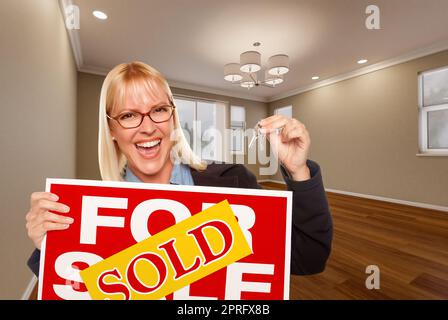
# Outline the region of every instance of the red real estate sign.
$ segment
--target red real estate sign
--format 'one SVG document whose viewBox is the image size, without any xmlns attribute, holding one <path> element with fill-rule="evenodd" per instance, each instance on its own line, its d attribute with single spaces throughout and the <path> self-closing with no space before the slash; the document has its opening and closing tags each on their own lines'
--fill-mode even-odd
<svg viewBox="0 0 448 320">
<path fill-rule="evenodd" d="M 80 275 L 80 271 L 148 238 L 153 235 L 222 201 L 227 200 L 253 253 L 167 296 L 168 299 L 289 299 L 291 221 L 292 209 L 292 193 L 288 191 L 168 185 L 139 183 L 57 179 L 47 179 L 46 191 L 57 194 L 60 202 L 70 206 L 70 211 L 67 215 L 75 219 L 74 223 L 66 230 L 49 232 L 42 243 L 38 295 L 39 299 L 91 299 Z"/>
</svg>

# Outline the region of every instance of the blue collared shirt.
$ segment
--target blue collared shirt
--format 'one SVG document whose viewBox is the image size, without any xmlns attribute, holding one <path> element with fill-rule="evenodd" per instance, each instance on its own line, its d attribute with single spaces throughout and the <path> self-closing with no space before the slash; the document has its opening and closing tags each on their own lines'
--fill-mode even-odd
<svg viewBox="0 0 448 320">
<path fill-rule="evenodd" d="M 190 169 L 187 165 L 183 164 L 174 164 L 170 179 L 170 183 L 180 185 L 194 185 L 194 182 L 191 173 Z M 134 175 L 132 171 L 127 167 L 125 169 L 124 181 L 131 182 L 142 182 L 138 177 Z"/>
</svg>

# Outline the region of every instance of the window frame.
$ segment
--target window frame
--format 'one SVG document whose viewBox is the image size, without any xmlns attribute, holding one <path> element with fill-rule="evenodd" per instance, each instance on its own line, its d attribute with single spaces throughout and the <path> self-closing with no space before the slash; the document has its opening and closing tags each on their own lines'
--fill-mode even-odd
<svg viewBox="0 0 448 320">
<path fill-rule="evenodd" d="M 173 94 L 173 100 L 175 99 L 182 100 L 186 100 L 191 101 L 195 103 L 194 108 L 194 114 L 193 121 L 197 121 L 198 117 L 198 103 L 202 102 L 203 103 L 212 103 L 217 105 L 219 104 L 224 106 L 224 118 L 222 119 L 223 123 L 223 129 L 225 130 L 227 126 L 226 123 L 226 119 L 229 115 L 226 114 L 230 112 L 228 102 L 224 101 L 203 98 L 201 97 L 197 97 L 178 94 Z M 209 162 L 227 162 L 230 156 L 228 153 L 226 145 L 225 136 L 222 132 L 222 136 L 224 139 L 223 144 L 223 150 L 218 150 L 218 154 L 221 153 L 221 159 L 210 159 L 202 158 L 202 154 L 197 154 L 196 152 L 198 148 L 198 137 L 194 134 L 197 134 L 196 128 L 193 126 L 192 128 L 193 136 L 192 138 L 193 144 L 190 148 L 203 160 Z M 202 141 L 202 135 L 199 140 Z"/>
<path fill-rule="evenodd" d="M 247 125 L 246 118 L 246 108 L 243 106 L 230 105 L 230 127 L 231 131 L 230 144 L 229 142 L 230 147 L 230 151 L 232 155 L 245 155 L 246 153 L 246 144 L 245 146 L 246 138 L 245 134 L 246 128 L 246 123 Z M 232 108 L 242 108 L 244 111 L 244 121 L 232 121 L 231 115 L 232 113 Z M 234 130 L 240 130 L 241 132 L 241 150 L 234 150 L 233 148 L 233 144 Z M 239 122 L 243 125 L 239 126 L 235 126 L 234 124 L 235 122 Z"/>
<path fill-rule="evenodd" d="M 291 110 L 291 119 L 293 116 L 293 105 L 291 104 L 292 105 L 287 105 L 280 107 L 275 108 L 273 112 L 273 115 L 277 115 L 279 110 L 282 109 L 290 108 Z"/>
<path fill-rule="evenodd" d="M 424 71 L 418 74 L 418 107 L 419 119 L 418 123 L 419 145 L 419 155 L 424 156 L 448 156 L 448 148 L 438 149 L 432 148 L 428 148 L 428 113 L 433 111 L 444 110 L 448 110 L 448 103 L 426 106 L 424 106 L 424 75 L 428 73 L 443 70 L 448 70 L 448 65 L 443 67 Z"/>
</svg>

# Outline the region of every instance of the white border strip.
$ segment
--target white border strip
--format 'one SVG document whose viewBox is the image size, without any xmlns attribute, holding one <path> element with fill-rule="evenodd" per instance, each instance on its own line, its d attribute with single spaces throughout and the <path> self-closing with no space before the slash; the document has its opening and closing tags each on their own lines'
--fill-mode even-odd
<svg viewBox="0 0 448 320">
<path fill-rule="evenodd" d="M 21 300 L 29 300 L 30 297 L 35 286 L 37 282 L 37 277 L 34 275 L 33 275 L 21 298 Z"/>
<path fill-rule="evenodd" d="M 430 152 L 426 153 L 419 153 L 415 155 L 418 157 L 448 157 L 448 152 Z"/>
<path fill-rule="evenodd" d="M 79 67 L 78 70 L 80 72 L 97 75 L 104 76 L 104 77 L 107 76 L 107 75 L 110 70 L 103 68 L 94 67 L 92 66 L 83 65 Z"/>
<path fill-rule="evenodd" d="M 238 98 L 247 100 L 260 102 L 267 103 L 268 101 L 267 99 L 258 96 L 236 92 L 219 89 L 212 88 L 198 85 L 181 82 L 167 79 L 169 86 L 173 89 L 183 89 L 187 90 L 196 91 L 200 93 L 205 93 L 218 95 L 233 98 Z M 78 71 L 91 74 L 105 76 L 108 74 L 109 70 L 102 68 L 92 66 L 82 65 L 78 67 Z"/>
<path fill-rule="evenodd" d="M 302 93 L 315 89 L 333 84 L 342 81 L 359 76 L 383 69 L 406 62 L 443 51 L 448 49 L 448 44 L 446 41 L 427 47 L 418 49 L 394 58 L 389 59 L 346 73 L 341 74 L 310 85 L 304 86 L 297 89 L 273 96 L 268 99 L 267 102 L 274 102 L 281 99 L 286 98 Z"/>
<path fill-rule="evenodd" d="M 46 233 L 41 243 L 40 255 L 39 272 L 38 293 L 38 300 L 42 300 L 43 279 L 43 272 L 45 265 L 45 261 L 44 256 L 45 258 L 46 240 L 47 236 Z M 50 184 L 49 179 L 46 179 L 46 185 L 45 190 L 46 192 L 50 192 L 51 186 L 51 182 Z"/>
<path fill-rule="evenodd" d="M 46 239 L 46 235 L 45 235 L 41 243 L 40 255 L 39 272 L 38 291 L 38 295 L 37 299 L 40 300 L 42 300 L 42 295 L 43 277 L 43 272 L 45 265 L 45 261 L 44 256 L 45 258 Z"/>
<path fill-rule="evenodd" d="M 332 189 L 326 189 L 328 188 L 324 189 L 328 192 L 336 193 L 346 195 L 376 200 L 399 204 L 428 209 L 440 211 L 444 212 L 448 212 L 448 207 L 429 204 L 409 201 L 405 200 L 396 199 L 379 196 L 363 194 L 351 192 Z"/>
<path fill-rule="evenodd" d="M 448 206 L 442 206 L 424 203 L 414 202 L 410 201 L 391 198 L 384 197 L 380 196 L 370 195 L 352 192 L 333 189 L 329 188 L 325 188 L 325 191 L 334 193 L 346 195 L 358 197 L 381 201 L 393 203 L 428 209 L 445 212 L 448 212 Z M 285 185 L 285 182 L 283 181 L 268 179 L 264 180 L 258 180 L 259 183 L 266 182 L 271 182 Z"/>
<path fill-rule="evenodd" d="M 254 101 L 269 103 L 286 98 L 329 85 L 386 68 L 416 59 L 440 52 L 448 50 L 448 43 L 443 42 L 424 48 L 420 49 L 386 60 L 346 73 L 341 74 L 312 84 L 300 87 L 296 89 L 267 98 L 264 98 L 253 95 L 246 95 L 242 93 L 237 93 L 233 91 L 228 91 L 179 82 L 168 79 L 169 84 L 175 88 L 197 91 L 204 93 L 208 93 L 222 95 Z M 70 39 L 72 44 L 75 57 L 78 67 L 78 71 L 92 74 L 105 76 L 108 72 L 108 69 L 83 65 L 79 41 L 79 38 L 75 32 L 69 32 Z M 76 36 L 72 41 L 72 34 Z"/>
<path fill-rule="evenodd" d="M 290 277 L 291 249 L 291 244 L 292 222 L 292 209 L 293 211 L 292 202 L 292 193 L 290 190 L 287 195 L 286 222 L 285 231 L 286 229 L 285 240 L 285 255 L 284 278 L 284 300 L 290 300 Z M 287 253 L 290 252 L 290 254 Z M 275 274 L 275 269 L 274 272 Z"/>
<path fill-rule="evenodd" d="M 71 29 L 67 29 L 66 24 L 65 26 L 66 21 L 65 8 L 71 5 L 73 5 L 73 1 L 71 0 L 59 0 L 59 5 L 63 21 L 64 26 L 67 30 L 67 32 L 71 46 L 75 62 L 78 70 L 83 66 L 83 59 L 81 47 L 79 34 L 79 30 Z"/>
<path fill-rule="evenodd" d="M 49 192 L 49 187 L 53 184 L 88 186 L 111 187 L 125 188 L 155 190 L 175 191 L 179 191 L 179 185 L 148 183 L 116 181 L 87 180 L 79 179 L 64 179 L 46 178 L 46 192 Z M 182 191 L 205 193 L 211 193 L 241 195 L 253 195 L 277 197 L 292 197 L 292 191 L 269 190 L 259 189 L 242 188 L 220 187 L 182 185 Z"/>
<path fill-rule="evenodd" d="M 262 102 L 267 103 L 268 101 L 266 98 L 234 91 L 229 91 L 221 89 L 216 89 L 208 87 L 190 84 L 171 80 L 167 80 L 170 86 L 176 88 L 189 90 L 214 94 L 219 95 L 223 95 L 228 97 L 245 99 L 246 100 Z"/>
<path fill-rule="evenodd" d="M 267 98 L 237 92 L 211 88 L 197 85 L 168 80 L 169 85 L 177 88 L 197 91 L 245 99 L 267 103 L 269 103 L 315 89 L 345 80 L 372 72 L 425 56 L 443 51 L 448 49 L 448 42 L 440 42 L 428 47 L 418 49 L 402 55 L 362 68 L 346 73 L 341 74 L 322 81 L 305 86 L 280 94 Z M 84 65 L 79 35 L 78 30 L 67 30 L 78 71 L 88 73 L 105 76 L 109 72 L 106 68 Z M 73 0 L 59 0 L 62 17 L 65 25 L 65 14 L 64 10 L 65 6 L 73 4 Z"/>
<path fill-rule="evenodd" d="M 253 195 L 286 198 L 287 202 L 285 245 L 285 253 L 291 251 L 292 208 L 292 191 L 286 191 L 258 189 L 220 187 L 198 186 L 181 185 L 182 191 L 206 193 L 244 195 Z M 129 188 L 135 189 L 158 190 L 179 191 L 179 185 L 146 183 L 91 180 L 73 179 L 60 179 L 46 178 L 46 192 L 50 192 L 51 186 L 53 184 L 108 187 Z M 290 267 L 291 255 L 285 254 L 284 277 L 284 299 L 289 301 L 290 279 Z M 44 265 L 45 259 L 46 235 L 41 244 L 38 300 L 42 300 L 42 290 Z"/>
<path fill-rule="evenodd" d="M 286 182 L 278 180 L 269 179 L 266 179 L 262 180 L 258 180 L 258 183 L 269 182 L 271 182 L 281 184 L 286 185 Z"/>
</svg>

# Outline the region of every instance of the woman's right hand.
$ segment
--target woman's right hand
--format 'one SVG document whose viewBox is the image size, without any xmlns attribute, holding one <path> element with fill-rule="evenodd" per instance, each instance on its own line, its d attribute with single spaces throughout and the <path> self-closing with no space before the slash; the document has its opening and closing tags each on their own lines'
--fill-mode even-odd
<svg viewBox="0 0 448 320">
<path fill-rule="evenodd" d="M 57 195 L 47 192 L 35 192 L 31 194 L 30 209 L 26 216 L 26 226 L 29 238 L 32 240 L 36 248 L 40 250 L 42 241 L 47 231 L 54 230 L 65 230 L 74 222 L 73 218 L 68 217 L 56 214 L 48 211 L 67 213 L 71 210 L 68 206 L 57 202 L 59 199 Z"/>
</svg>

